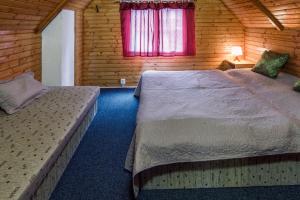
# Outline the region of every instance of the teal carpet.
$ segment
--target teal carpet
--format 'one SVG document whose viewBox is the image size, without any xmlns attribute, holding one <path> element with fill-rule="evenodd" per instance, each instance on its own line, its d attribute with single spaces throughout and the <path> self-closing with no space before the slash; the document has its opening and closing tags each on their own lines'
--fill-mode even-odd
<svg viewBox="0 0 300 200">
<path fill-rule="evenodd" d="M 132 89 L 106 89 L 101 91 L 101 95 L 98 101 L 99 107 L 99 111 L 72 159 L 65 172 L 52 195 L 51 200 L 133 200 L 131 184 L 131 174 L 123 169 L 127 151 L 135 128 L 136 115 L 138 104 L 138 100 L 134 98 Z M 285 186 L 283 187 L 266 187 L 214 189 L 173 190 L 143 191 L 139 196 L 139 200 L 300 200 L 300 186 Z"/>
</svg>

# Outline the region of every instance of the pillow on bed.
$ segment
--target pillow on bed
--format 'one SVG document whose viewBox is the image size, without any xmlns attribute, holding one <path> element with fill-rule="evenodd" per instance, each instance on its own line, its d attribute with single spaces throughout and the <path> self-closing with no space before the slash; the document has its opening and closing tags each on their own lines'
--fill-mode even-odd
<svg viewBox="0 0 300 200">
<path fill-rule="evenodd" d="M 281 54 L 270 51 L 265 51 L 262 56 L 261 58 L 251 71 L 267 76 L 271 78 L 275 78 L 277 77 L 279 73 L 281 68 L 286 64 L 289 58 L 289 54 Z"/>
<path fill-rule="evenodd" d="M 300 92 L 300 80 L 296 82 L 294 86 L 294 90 Z"/>
<path fill-rule="evenodd" d="M 43 86 L 40 82 L 34 79 L 34 75 L 31 71 L 26 73 L 22 74 L 11 80 L 3 81 L 0 82 L 0 108 L 1 108 L 9 114 L 12 114 L 16 112 L 21 108 L 27 105 L 28 104 L 38 96 L 42 91 L 44 87 Z"/>
</svg>

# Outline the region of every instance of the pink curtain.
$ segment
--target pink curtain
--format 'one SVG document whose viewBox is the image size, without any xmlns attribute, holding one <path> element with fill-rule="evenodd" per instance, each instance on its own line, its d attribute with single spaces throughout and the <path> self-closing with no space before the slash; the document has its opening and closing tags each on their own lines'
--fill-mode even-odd
<svg viewBox="0 0 300 200">
<path fill-rule="evenodd" d="M 123 48 L 123 55 L 127 57 L 132 56 L 178 56 L 176 55 L 185 56 L 194 56 L 196 51 L 195 46 L 195 38 L 194 3 L 172 3 L 121 3 L 120 7 Z"/>
</svg>

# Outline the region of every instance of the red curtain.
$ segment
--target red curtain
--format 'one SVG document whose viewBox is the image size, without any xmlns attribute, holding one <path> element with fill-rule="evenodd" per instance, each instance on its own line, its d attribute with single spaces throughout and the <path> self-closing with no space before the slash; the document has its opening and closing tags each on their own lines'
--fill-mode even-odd
<svg viewBox="0 0 300 200">
<path fill-rule="evenodd" d="M 194 3 L 178 3 L 174 2 L 170 3 L 155 3 L 120 3 L 122 37 L 123 47 L 123 55 L 127 57 L 134 56 L 174 56 L 178 55 L 183 56 L 194 56 L 196 51 L 195 44 L 195 30 L 194 11 L 195 7 Z"/>
</svg>

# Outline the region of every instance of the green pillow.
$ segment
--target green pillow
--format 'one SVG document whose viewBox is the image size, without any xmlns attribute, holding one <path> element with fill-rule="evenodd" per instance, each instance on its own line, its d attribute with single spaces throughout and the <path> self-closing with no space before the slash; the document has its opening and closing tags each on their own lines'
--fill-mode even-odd
<svg viewBox="0 0 300 200">
<path fill-rule="evenodd" d="M 300 80 L 296 82 L 294 86 L 294 90 L 300 92 Z"/>
<path fill-rule="evenodd" d="M 279 73 L 281 68 L 286 64 L 289 58 L 289 54 L 281 54 L 270 51 L 265 51 L 262 56 L 258 63 L 256 64 L 252 70 L 253 71 L 260 74 L 267 76 L 271 78 L 275 78 L 277 77 Z"/>
</svg>

